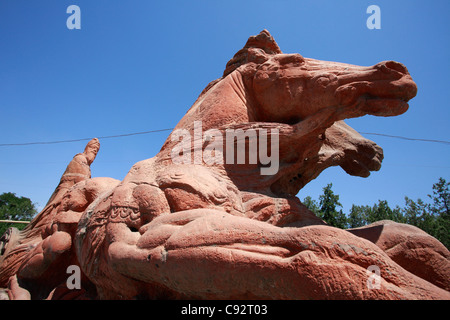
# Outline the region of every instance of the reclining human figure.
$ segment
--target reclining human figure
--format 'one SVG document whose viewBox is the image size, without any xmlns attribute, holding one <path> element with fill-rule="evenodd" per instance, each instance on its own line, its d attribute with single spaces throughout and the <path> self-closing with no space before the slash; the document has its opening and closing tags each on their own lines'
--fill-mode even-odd
<svg viewBox="0 0 450 320">
<path fill-rule="evenodd" d="M 58 199 L 50 201 L 45 215 L 50 228 L 32 233 L 33 225 L 26 230 L 22 242 L 34 243 L 35 250 L 21 247 L 21 259 L 10 258 L 21 243 L 12 244 L 0 262 L 5 271 L 0 271 L 0 287 L 10 282 L 10 297 L 21 297 L 23 292 L 30 292 L 32 298 L 71 298 L 75 295 L 64 287 L 67 265 L 80 265 L 83 275 L 83 288 L 78 297 L 108 299 L 157 298 L 238 299 L 251 298 L 276 299 L 446 299 L 450 297 L 448 280 L 433 284 L 411 273 L 390 258 L 364 230 L 350 232 L 328 226 L 304 206 L 295 196 L 301 188 L 330 166 L 340 166 L 349 174 L 365 177 L 381 167 L 382 149 L 345 124 L 342 120 L 366 115 L 393 116 L 401 114 L 408 109 L 407 101 L 415 96 L 417 88 L 406 68 L 401 63 L 386 61 L 367 67 L 309 59 L 297 54 L 283 54 L 267 30 L 249 38 L 246 44 L 228 63 L 222 77 L 210 83 L 178 124 L 157 155 L 134 165 L 122 182 L 104 178 L 88 178 L 75 184 Z M 203 131 L 213 130 L 225 137 L 227 130 L 264 130 L 271 133 L 269 140 L 277 138 L 279 154 L 279 170 L 271 175 L 261 175 L 263 163 L 195 162 L 178 164 L 173 162 L 173 151 L 181 142 L 173 135 L 180 130 L 190 133 L 192 157 L 199 146 L 204 152 L 211 142 L 194 134 L 195 121 L 201 121 Z M 426 267 L 438 269 L 449 280 L 449 252 L 437 240 L 428 242 L 430 252 L 440 263 Z M 366 269 L 374 265 L 382 272 L 378 287 L 367 285 L 372 276 Z M 49 279 L 50 271 L 60 270 L 60 276 Z"/>
</svg>

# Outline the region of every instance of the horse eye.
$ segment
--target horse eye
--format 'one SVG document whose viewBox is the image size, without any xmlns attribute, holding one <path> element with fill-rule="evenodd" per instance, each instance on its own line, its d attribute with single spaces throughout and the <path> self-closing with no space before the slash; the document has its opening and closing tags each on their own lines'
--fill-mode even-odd
<svg viewBox="0 0 450 320">
<path fill-rule="evenodd" d="M 277 59 L 281 65 L 290 64 L 295 64 L 299 65 L 304 63 L 305 61 L 305 59 L 299 54 L 281 54 L 277 56 Z"/>
<path fill-rule="evenodd" d="M 305 61 L 304 57 L 299 54 L 295 54 L 291 55 L 293 56 L 292 58 L 295 62 L 300 63 L 300 64 L 305 62 Z"/>
</svg>

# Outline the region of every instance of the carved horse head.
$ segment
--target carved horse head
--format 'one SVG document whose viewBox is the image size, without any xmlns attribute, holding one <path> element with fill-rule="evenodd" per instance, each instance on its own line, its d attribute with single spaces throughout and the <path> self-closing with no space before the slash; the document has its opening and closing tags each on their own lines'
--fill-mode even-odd
<svg viewBox="0 0 450 320">
<path fill-rule="evenodd" d="M 203 132 L 210 129 L 229 130 L 235 128 L 276 128 L 279 132 L 279 153 L 280 169 L 272 176 L 261 176 L 249 181 L 248 176 L 259 171 L 247 163 L 239 165 L 224 163 L 228 174 L 241 189 L 269 188 L 278 195 L 289 194 L 294 195 L 306 184 L 328 167 L 340 165 L 348 174 L 366 177 L 373 171 L 380 168 L 383 155 L 381 148 L 346 125 L 342 120 L 366 115 L 395 116 L 404 113 L 408 108 L 408 101 L 416 95 L 417 87 L 404 65 L 393 61 L 384 61 L 368 67 L 305 58 L 298 54 L 284 54 L 268 31 L 263 30 L 259 35 L 250 37 L 245 45 L 227 64 L 222 77 L 210 83 L 175 128 L 187 130 L 192 133 L 195 121 L 201 121 Z M 160 153 L 167 155 L 176 143 L 170 136 L 162 148 Z M 205 140 L 199 144 L 205 147 Z"/>
</svg>

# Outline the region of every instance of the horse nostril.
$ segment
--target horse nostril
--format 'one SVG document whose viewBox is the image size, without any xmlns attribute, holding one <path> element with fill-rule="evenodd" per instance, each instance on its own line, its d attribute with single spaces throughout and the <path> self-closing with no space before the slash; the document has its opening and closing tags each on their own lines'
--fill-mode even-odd
<svg viewBox="0 0 450 320">
<path fill-rule="evenodd" d="M 409 74 L 407 69 L 403 64 L 393 61 L 387 61 L 385 62 L 380 64 L 381 66 L 381 70 L 386 73 L 387 73 L 393 70 L 399 72 L 403 74 Z"/>
</svg>

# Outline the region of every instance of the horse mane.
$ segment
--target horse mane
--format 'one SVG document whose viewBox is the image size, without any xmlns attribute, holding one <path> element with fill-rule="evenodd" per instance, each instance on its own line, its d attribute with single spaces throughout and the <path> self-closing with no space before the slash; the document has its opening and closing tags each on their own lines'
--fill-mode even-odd
<svg viewBox="0 0 450 320">
<path fill-rule="evenodd" d="M 235 54 L 232 59 L 227 62 L 223 77 L 225 77 L 241 66 L 248 63 L 253 62 L 258 63 L 262 63 L 268 60 L 267 55 L 281 54 L 282 52 L 274 39 L 268 31 L 264 29 L 258 35 L 249 37 L 247 42 L 244 47 Z M 256 51 L 260 51 L 258 56 Z M 254 54 L 256 53 L 256 60 Z"/>
<path fill-rule="evenodd" d="M 249 37 L 244 47 L 237 52 L 227 63 L 224 71 L 222 77 L 211 81 L 203 90 L 196 101 L 202 99 L 204 95 L 218 83 L 228 76 L 230 74 L 241 66 L 250 63 L 261 64 L 268 60 L 268 55 L 282 54 L 282 52 L 278 45 L 270 33 L 265 29 L 258 34 L 258 35 Z"/>
</svg>

